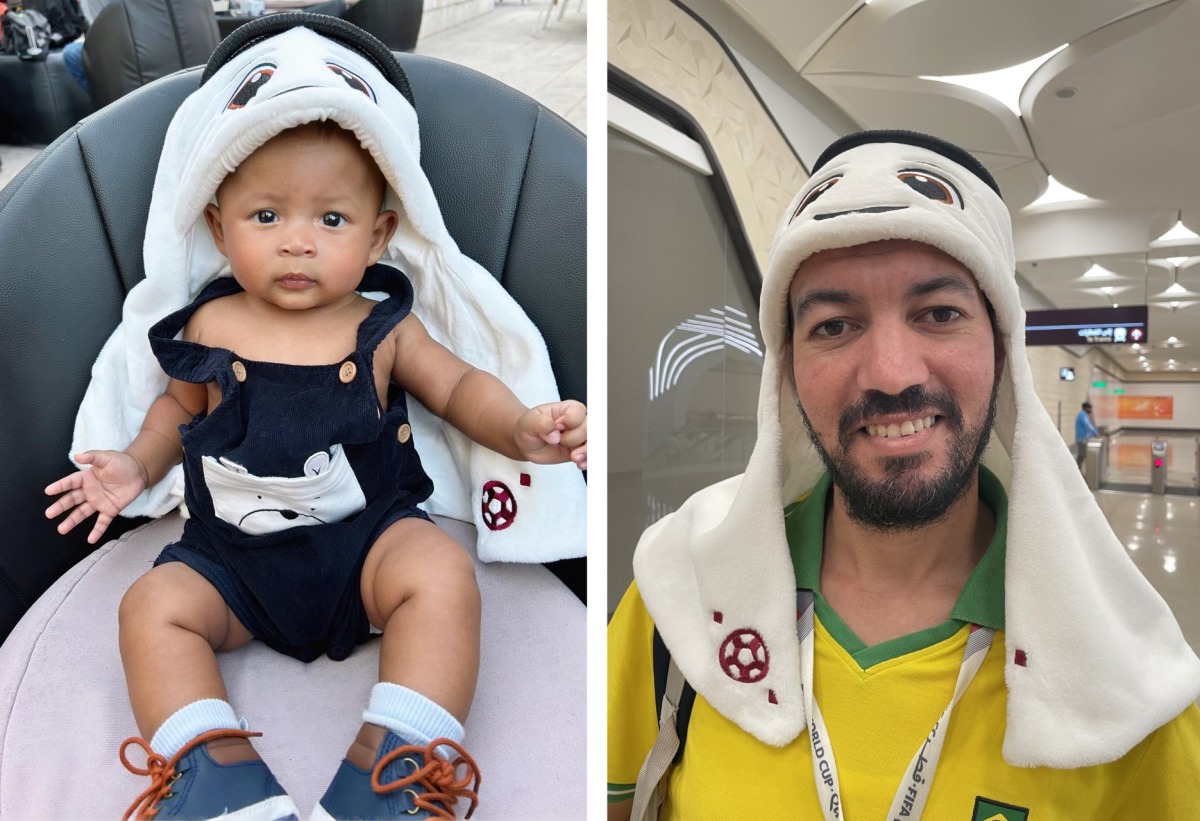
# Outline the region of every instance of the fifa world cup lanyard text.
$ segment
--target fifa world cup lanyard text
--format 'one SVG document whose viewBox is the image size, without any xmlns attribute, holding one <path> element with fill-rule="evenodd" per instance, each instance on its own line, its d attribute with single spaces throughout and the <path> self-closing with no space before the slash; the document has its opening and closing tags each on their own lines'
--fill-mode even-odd
<svg viewBox="0 0 1200 821">
<path fill-rule="evenodd" d="M 955 690 L 952 699 L 918 750 L 907 768 L 887 816 L 887 821 L 916 821 L 921 817 L 940 756 L 952 711 L 982 665 L 994 635 L 994 629 L 971 624 L 971 631 L 966 644 Z M 848 821 L 841 807 L 841 795 L 836 765 L 828 731 L 813 694 L 814 638 L 814 599 L 812 591 L 802 590 L 798 592 L 797 612 L 801 613 L 797 627 L 801 645 L 801 671 L 806 713 L 809 719 L 809 736 L 816 786 L 826 821 Z"/>
</svg>

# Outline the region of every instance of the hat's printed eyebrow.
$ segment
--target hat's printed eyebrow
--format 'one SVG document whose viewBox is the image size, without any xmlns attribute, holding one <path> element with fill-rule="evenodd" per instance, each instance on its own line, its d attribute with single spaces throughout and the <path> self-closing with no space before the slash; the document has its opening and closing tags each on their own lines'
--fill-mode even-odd
<svg viewBox="0 0 1200 821">
<path fill-rule="evenodd" d="M 944 173 L 950 173 L 946 170 L 939 166 L 934 163 L 923 160 L 915 160 L 914 162 L 921 165 L 925 165 L 931 168 L 936 169 Z"/>
<path fill-rule="evenodd" d="M 818 289 L 804 293 L 794 306 L 793 317 L 798 325 L 805 315 L 820 305 L 859 307 L 864 304 L 863 298 L 848 291 L 833 289 Z M 918 282 L 909 287 L 904 296 L 907 301 L 918 299 L 943 290 L 948 290 L 967 295 L 975 295 L 975 287 L 960 276 L 949 274 Z"/>
</svg>

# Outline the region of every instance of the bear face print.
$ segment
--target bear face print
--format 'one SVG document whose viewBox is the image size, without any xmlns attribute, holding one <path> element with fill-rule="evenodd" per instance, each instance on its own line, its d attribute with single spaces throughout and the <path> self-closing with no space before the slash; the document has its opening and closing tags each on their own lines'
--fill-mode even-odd
<svg viewBox="0 0 1200 821">
<path fill-rule="evenodd" d="M 366 504 L 364 493 L 340 445 L 334 445 L 329 452 L 320 451 L 311 455 L 305 462 L 304 475 L 297 477 L 263 477 L 252 474 L 244 467 L 223 457 L 202 456 L 202 467 L 205 481 L 212 498 L 216 516 L 249 535 L 260 535 L 277 532 L 294 527 L 337 522 L 364 509 Z"/>
</svg>

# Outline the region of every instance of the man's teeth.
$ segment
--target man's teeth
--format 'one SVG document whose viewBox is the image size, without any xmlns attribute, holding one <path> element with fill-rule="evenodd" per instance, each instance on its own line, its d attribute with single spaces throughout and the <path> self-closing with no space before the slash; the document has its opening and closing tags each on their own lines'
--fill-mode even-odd
<svg viewBox="0 0 1200 821">
<path fill-rule="evenodd" d="M 867 425 L 867 432 L 872 436 L 895 438 L 907 436 L 933 426 L 936 417 L 929 416 L 911 420 L 907 420 L 900 424 L 878 425 Z"/>
</svg>

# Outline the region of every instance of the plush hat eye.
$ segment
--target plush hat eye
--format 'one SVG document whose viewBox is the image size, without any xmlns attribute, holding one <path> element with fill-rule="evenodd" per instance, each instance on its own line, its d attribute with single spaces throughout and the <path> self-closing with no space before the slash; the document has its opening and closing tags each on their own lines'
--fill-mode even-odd
<svg viewBox="0 0 1200 821">
<path fill-rule="evenodd" d="M 353 89 L 361 92 L 374 102 L 376 99 L 374 93 L 369 84 L 353 72 L 341 66 L 331 63 L 326 63 L 328 68 L 343 79 L 347 85 Z"/>
<path fill-rule="evenodd" d="M 956 187 L 949 181 L 922 169 L 904 169 L 897 174 L 900 181 L 919 193 L 933 200 L 949 205 L 957 205 L 964 208 L 961 197 Z"/>
<path fill-rule="evenodd" d="M 242 108 L 256 95 L 260 88 L 270 80 L 277 68 L 274 64 L 264 63 L 256 66 L 249 72 L 230 101 L 227 105 L 227 110 L 234 110 Z"/>
<path fill-rule="evenodd" d="M 789 223 L 793 220 L 807 207 L 832 188 L 842 177 L 842 175 L 838 175 L 829 178 L 818 185 L 809 192 L 801 202 L 789 220 Z"/>
</svg>

